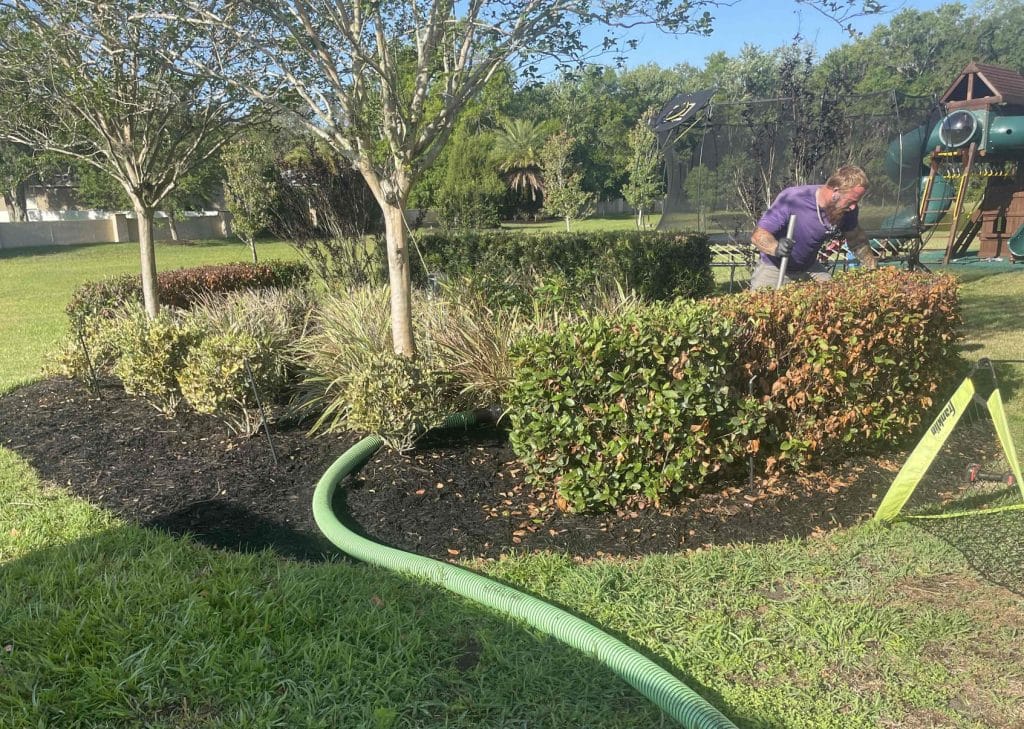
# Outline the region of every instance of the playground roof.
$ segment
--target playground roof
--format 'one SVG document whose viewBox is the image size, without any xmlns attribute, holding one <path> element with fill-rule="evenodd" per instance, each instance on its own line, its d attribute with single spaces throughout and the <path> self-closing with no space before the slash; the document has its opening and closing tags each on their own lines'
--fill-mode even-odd
<svg viewBox="0 0 1024 729">
<path fill-rule="evenodd" d="M 1010 69 L 992 65 L 973 62 L 968 64 L 957 78 L 941 97 L 940 101 L 949 109 L 977 109 L 999 104 L 1024 105 L 1024 76 Z"/>
</svg>

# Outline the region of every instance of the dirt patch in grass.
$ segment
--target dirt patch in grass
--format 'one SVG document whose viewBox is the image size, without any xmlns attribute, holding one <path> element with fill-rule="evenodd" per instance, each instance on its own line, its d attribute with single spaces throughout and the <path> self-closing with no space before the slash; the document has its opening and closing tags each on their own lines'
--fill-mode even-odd
<svg viewBox="0 0 1024 729">
<path fill-rule="evenodd" d="M 334 510 L 367 537 L 397 548 L 440 559 L 496 558 L 508 552 L 549 550 L 582 558 L 668 553 L 717 545 L 820 535 L 870 517 L 899 464 L 897 460 L 858 459 L 828 472 L 809 473 L 773 483 L 738 481 L 666 509 L 633 509 L 598 515 L 569 515 L 557 509 L 552 496 L 524 486 L 522 468 L 501 429 L 490 427 L 426 437 L 408 456 L 383 449 L 339 493 Z M 309 438 L 302 427 L 281 425 L 271 430 L 277 464 L 263 434 L 247 438 L 230 435 L 218 421 L 190 413 L 169 419 L 111 384 L 92 393 L 76 382 L 50 378 L 16 390 L 0 399 L 0 444 L 24 457 L 45 479 L 134 523 L 192 537 L 215 547 L 240 550 L 271 548 L 289 559 L 320 560 L 338 553 L 320 534 L 311 515 L 311 498 L 316 482 L 331 463 L 358 439 L 355 435 Z"/>
</svg>

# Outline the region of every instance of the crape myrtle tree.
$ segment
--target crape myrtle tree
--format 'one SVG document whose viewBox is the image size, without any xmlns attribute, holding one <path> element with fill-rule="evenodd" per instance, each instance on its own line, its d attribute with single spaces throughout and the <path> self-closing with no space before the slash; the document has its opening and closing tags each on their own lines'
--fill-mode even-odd
<svg viewBox="0 0 1024 729">
<path fill-rule="evenodd" d="M 211 36 L 192 25 L 156 15 L 167 3 L 153 0 L 0 0 L 0 137 L 38 149 L 66 155 L 111 177 L 122 187 L 138 219 L 142 283 L 147 315 L 155 317 L 159 308 L 152 226 L 154 213 L 187 175 L 217 152 L 251 104 L 251 97 L 234 91 L 220 81 L 189 72 L 195 60 L 211 52 Z M 228 53 L 228 45 L 219 44 L 218 53 Z"/>
<path fill-rule="evenodd" d="M 436 158 L 450 136 L 459 113 L 505 63 L 518 73 L 536 71 L 539 57 L 571 62 L 586 58 L 592 50 L 613 50 L 616 41 L 587 32 L 593 26 L 604 26 L 612 32 L 647 23 L 675 33 L 708 33 L 712 17 L 705 9 L 717 5 L 709 0 L 357 0 L 348 3 L 335 0 L 183 0 L 176 14 L 215 29 L 235 32 L 230 42 L 247 46 L 249 67 L 246 74 L 233 73 L 211 62 L 203 70 L 231 79 L 261 102 L 273 105 L 297 96 L 308 108 L 303 117 L 311 129 L 348 158 L 365 179 L 384 215 L 390 288 L 393 347 L 398 354 L 414 355 L 407 225 L 404 214 L 412 186 Z M 845 20 L 851 13 L 850 4 L 813 0 L 798 0 Z M 865 2 L 867 12 L 875 12 L 875 3 Z"/>
</svg>

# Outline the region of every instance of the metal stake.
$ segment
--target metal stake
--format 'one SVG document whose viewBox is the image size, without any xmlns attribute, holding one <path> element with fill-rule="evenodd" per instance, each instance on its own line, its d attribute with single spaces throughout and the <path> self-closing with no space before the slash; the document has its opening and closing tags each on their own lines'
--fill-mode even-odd
<svg viewBox="0 0 1024 729">
<path fill-rule="evenodd" d="M 89 373 L 89 388 L 95 392 L 101 400 L 103 395 L 99 392 L 98 385 L 98 380 L 84 336 L 80 328 L 76 328 L 76 334 L 80 345 L 85 356 Z"/>
<path fill-rule="evenodd" d="M 259 396 L 255 381 L 247 358 L 243 358 L 243 362 L 252 392 L 259 408 L 262 424 L 269 446 L 272 457 L 275 467 L 279 466 L 279 463 L 272 439 L 264 406 Z"/>
</svg>

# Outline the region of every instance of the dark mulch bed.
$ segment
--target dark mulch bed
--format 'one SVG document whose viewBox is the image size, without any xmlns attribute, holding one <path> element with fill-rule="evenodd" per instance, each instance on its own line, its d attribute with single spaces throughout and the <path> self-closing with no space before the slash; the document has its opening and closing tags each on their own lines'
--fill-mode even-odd
<svg viewBox="0 0 1024 729">
<path fill-rule="evenodd" d="M 767 541 L 818 534 L 865 519 L 872 513 L 899 463 L 866 458 L 825 473 L 813 473 L 774 482 L 735 482 L 666 510 L 646 508 L 599 515 L 571 515 L 559 511 L 548 495 L 533 492 L 522 483 L 522 470 L 501 429 L 490 427 L 425 438 L 415 452 L 405 456 L 383 448 L 339 493 L 335 510 L 366 536 L 391 546 L 440 559 L 493 558 L 514 551 L 550 550 L 582 558 L 676 552 L 718 544 Z M 248 438 L 233 436 L 216 420 L 187 413 L 170 420 L 110 383 L 92 393 L 77 382 L 50 379 L 21 388 L 0 399 L 0 444 L 20 454 L 48 481 L 138 524 L 163 530 L 221 548 L 250 550 L 268 547 L 289 558 L 317 561 L 338 553 L 318 532 L 311 514 L 311 497 L 318 478 L 357 436 L 309 438 L 301 427 L 282 427 L 272 430 L 277 466 L 263 434 Z"/>
</svg>

